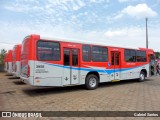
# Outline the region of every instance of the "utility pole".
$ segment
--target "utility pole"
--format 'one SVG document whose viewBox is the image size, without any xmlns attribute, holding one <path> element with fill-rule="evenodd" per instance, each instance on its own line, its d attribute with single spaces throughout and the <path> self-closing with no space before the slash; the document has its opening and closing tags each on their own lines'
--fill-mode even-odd
<svg viewBox="0 0 160 120">
<path fill-rule="evenodd" d="M 148 25 L 147 27 L 148 18 L 144 19 L 146 20 L 146 48 L 148 48 Z"/>
</svg>

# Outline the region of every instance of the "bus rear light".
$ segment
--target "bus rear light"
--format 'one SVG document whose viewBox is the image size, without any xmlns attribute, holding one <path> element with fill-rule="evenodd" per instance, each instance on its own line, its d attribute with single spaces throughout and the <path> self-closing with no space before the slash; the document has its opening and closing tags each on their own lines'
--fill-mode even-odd
<svg viewBox="0 0 160 120">
<path fill-rule="evenodd" d="M 30 66 L 28 64 L 27 71 L 27 77 L 31 76 L 30 75 Z"/>
<path fill-rule="evenodd" d="M 36 80 L 37 83 L 41 82 L 39 81 L 41 80 Z"/>
</svg>

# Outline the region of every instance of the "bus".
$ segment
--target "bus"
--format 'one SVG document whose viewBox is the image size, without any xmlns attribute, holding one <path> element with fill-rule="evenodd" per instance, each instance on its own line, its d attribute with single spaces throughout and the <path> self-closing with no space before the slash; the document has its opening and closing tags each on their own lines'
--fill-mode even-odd
<svg viewBox="0 0 160 120">
<path fill-rule="evenodd" d="M 21 51 L 21 44 L 18 44 L 14 46 L 13 50 L 12 59 L 13 59 L 12 62 L 12 73 L 15 77 L 19 77 L 20 76 L 20 72 L 21 66 L 20 68 L 21 63 L 20 65 Z"/>
<path fill-rule="evenodd" d="M 5 63 L 4 67 L 4 71 L 7 72 L 7 68 L 8 58 L 8 53 L 5 54 L 4 63 Z"/>
<path fill-rule="evenodd" d="M 141 82 L 145 80 L 145 78 L 150 76 L 150 56 L 154 56 L 154 51 L 150 49 L 138 48 L 140 49 L 124 48 L 120 47 L 108 46 L 103 43 L 90 42 L 67 40 L 52 38 L 48 38 L 38 35 L 30 35 L 25 37 L 22 43 L 21 60 L 21 73 L 20 77 L 24 82 L 33 86 L 64 86 L 81 85 L 85 85 L 87 89 L 93 90 L 97 88 L 99 83 L 106 82 L 111 82 L 129 79 L 137 79 Z"/>
<path fill-rule="evenodd" d="M 7 57 L 8 59 L 7 62 L 8 60 L 7 65 L 7 73 L 11 75 L 12 75 L 12 50 L 9 50 L 8 52 L 8 56 Z"/>
</svg>

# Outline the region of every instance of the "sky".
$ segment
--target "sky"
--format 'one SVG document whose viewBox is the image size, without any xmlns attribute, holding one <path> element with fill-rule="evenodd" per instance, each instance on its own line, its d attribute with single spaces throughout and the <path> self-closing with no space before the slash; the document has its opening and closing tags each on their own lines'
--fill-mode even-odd
<svg viewBox="0 0 160 120">
<path fill-rule="evenodd" d="M 21 44 L 25 36 L 32 34 L 40 34 L 40 35 L 52 38 L 61 38 L 70 40 L 71 39 L 77 41 L 92 41 L 104 43 L 109 45 L 125 47 L 137 48 L 142 47 L 146 47 L 146 35 L 145 18 L 148 18 L 148 32 L 149 48 L 154 49 L 154 51 L 160 51 L 160 0 L 0 0 L 0 49 L 7 49 L 5 50 L 13 49 L 14 44 Z"/>
</svg>

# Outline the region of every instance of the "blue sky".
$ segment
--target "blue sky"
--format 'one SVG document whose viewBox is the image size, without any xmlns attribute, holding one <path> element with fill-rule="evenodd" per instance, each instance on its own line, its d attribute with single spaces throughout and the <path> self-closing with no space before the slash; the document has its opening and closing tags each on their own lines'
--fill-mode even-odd
<svg viewBox="0 0 160 120">
<path fill-rule="evenodd" d="M 110 45 L 126 47 L 145 47 L 145 19 L 147 16 L 148 20 L 149 42 L 149 47 L 156 51 L 160 51 L 160 9 L 160 0 L 0 0 L 0 27 L 1 25 L 0 34 L 0 49 L 4 48 L 8 50 L 8 49 L 12 49 L 13 45 L 21 43 L 24 37 L 30 34 L 39 34 L 48 37 L 52 37 L 69 39 L 101 42 Z"/>
</svg>

